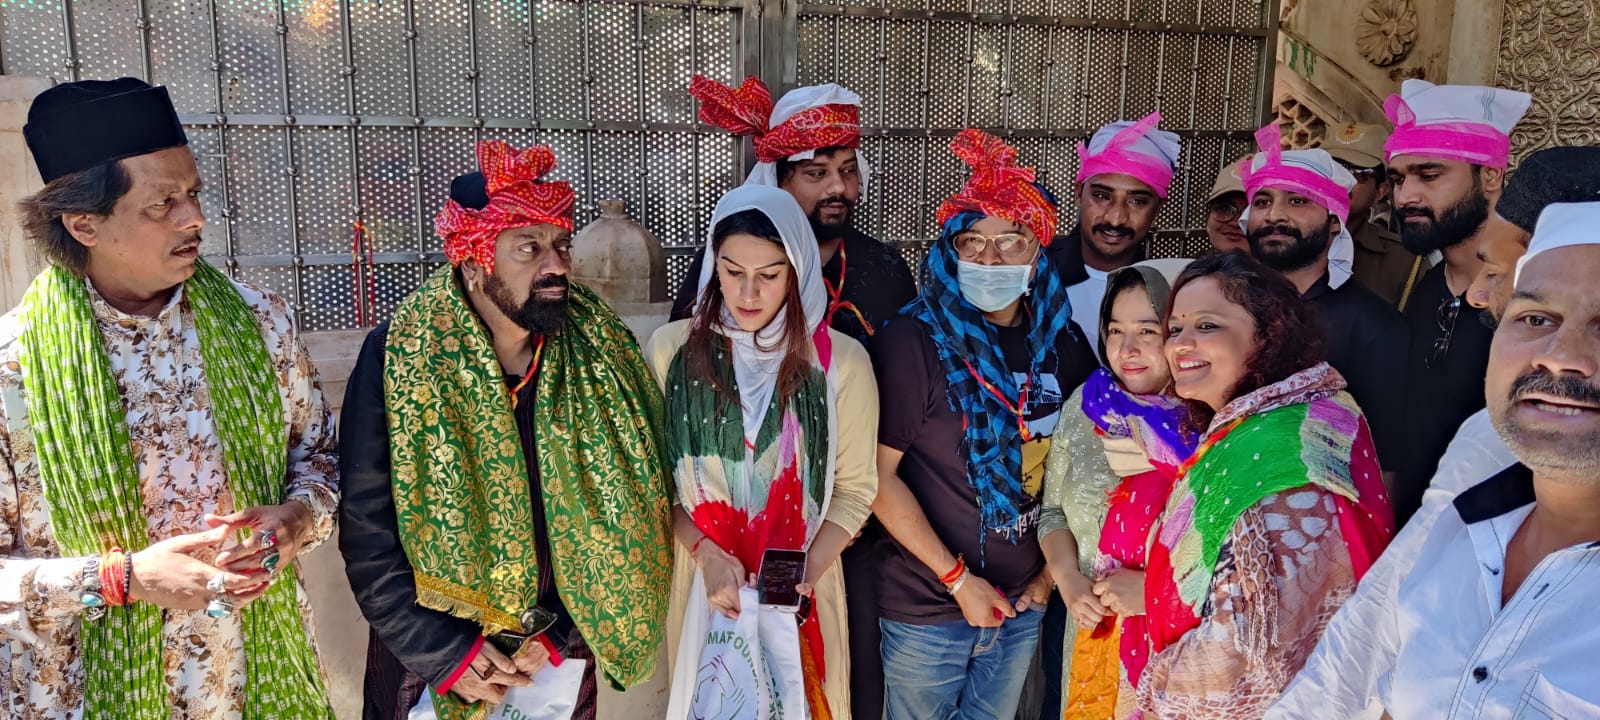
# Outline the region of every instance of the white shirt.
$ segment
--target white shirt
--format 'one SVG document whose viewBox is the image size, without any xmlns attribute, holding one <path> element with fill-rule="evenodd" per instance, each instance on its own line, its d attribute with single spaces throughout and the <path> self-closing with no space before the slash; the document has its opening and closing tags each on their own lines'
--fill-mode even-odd
<svg viewBox="0 0 1600 720">
<path fill-rule="evenodd" d="M 1088 279 L 1067 288 L 1071 309 L 1072 320 L 1076 322 L 1092 345 L 1098 358 L 1100 351 L 1099 324 L 1101 305 L 1104 298 L 1109 273 L 1084 265 Z"/>
<path fill-rule="evenodd" d="M 1396 604 L 1399 588 L 1418 564 L 1418 557 L 1434 525 L 1443 512 L 1453 511 L 1452 501 L 1460 493 L 1518 462 L 1494 429 L 1485 409 L 1465 420 L 1445 452 L 1418 511 L 1363 578 L 1357 590 L 1333 618 L 1307 664 L 1266 717 L 1270 720 L 1301 718 L 1373 719 L 1380 717 L 1383 709 L 1376 703 L 1378 679 L 1393 668 L 1393 658 L 1378 652 L 1383 639 L 1376 636 L 1377 629 Z"/>
<path fill-rule="evenodd" d="M 1395 720 L 1422 718 L 1513 720 L 1523 718 L 1600 718 L 1600 692 L 1595 659 L 1600 652 L 1600 623 L 1594 623 L 1594 598 L 1600 595 L 1600 542 L 1558 550 L 1542 559 L 1506 604 L 1501 603 L 1506 546 L 1534 507 L 1531 474 L 1518 464 L 1463 492 L 1436 514 L 1409 572 L 1373 616 L 1367 644 L 1348 647 L 1320 644 L 1313 658 L 1323 662 L 1297 678 L 1268 718 L 1341 718 L 1362 716 L 1368 695 L 1362 674 L 1344 679 L 1328 672 L 1329 649 L 1352 662 L 1382 667 L 1370 692 Z"/>
</svg>

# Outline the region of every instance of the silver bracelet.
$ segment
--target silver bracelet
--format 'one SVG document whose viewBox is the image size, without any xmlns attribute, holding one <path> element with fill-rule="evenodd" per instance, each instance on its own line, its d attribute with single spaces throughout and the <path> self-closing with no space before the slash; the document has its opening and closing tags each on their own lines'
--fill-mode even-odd
<svg viewBox="0 0 1600 720">
<path fill-rule="evenodd" d="M 968 579 L 971 575 L 970 571 L 964 569 L 961 575 L 947 588 L 950 595 L 955 595 Z"/>
</svg>

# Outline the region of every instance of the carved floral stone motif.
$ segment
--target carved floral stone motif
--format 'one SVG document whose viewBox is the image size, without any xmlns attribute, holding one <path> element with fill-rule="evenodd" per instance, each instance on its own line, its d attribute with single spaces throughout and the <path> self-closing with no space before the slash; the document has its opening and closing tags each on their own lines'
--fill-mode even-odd
<svg viewBox="0 0 1600 720">
<path fill-rule="evenodd" d="M 1401 60 L 1409 51 L 1417 39 L 1417 16 L 1410 0 L 1374 0 L 1360 13 L 1356 30 L 1357 49 L 1363 58 L 1377 66 L 1387 66 Z"/>
<path fill-rule="evenodd" d="M 1512 134 L 1513 163 L 1537 149 L 1561 145 L 1600 145 L 1600 94 L 1594 92 L 1600 81 L 1600 0 L 1505 0 L 1495 85 L 1533 94 L 1532 106 Z"/>
</svg>

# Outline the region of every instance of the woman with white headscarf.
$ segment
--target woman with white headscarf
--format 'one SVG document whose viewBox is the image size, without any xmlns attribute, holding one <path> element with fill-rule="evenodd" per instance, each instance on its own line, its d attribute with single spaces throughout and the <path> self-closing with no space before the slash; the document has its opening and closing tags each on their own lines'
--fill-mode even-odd
<svg viewBox="0 0 1600 720">
<path fill-rule="evenodd" d="M 674 533 L 681 546 L 676 556 L 669 635 L 671 657 L 699 657 L 677 647 L 679 642 L 703 645 L 704 636 L 676 638 L 689 614 L 738 616 L 740 588 L 748 583 L 766 549 L 805 550 L 808 554 L 803 588 L 815 600 L 803 613 L 800 631 L 811 716 L 849 718 L 848 651 L 844 592 L 836 559 L 868 517 L 877 489 L 875 437 L 878 411 L 876 386 L 869 358 L 860 343 L 823 325 L 828 299 L 821 277 L 816 239 L 803 212 L 787 191 L 749 184 L 728 192 L 716 206 L 694 315 L 657 330 L 644 351 L 666 396 L 667 450 L 675 475 Z"/>
</svg>

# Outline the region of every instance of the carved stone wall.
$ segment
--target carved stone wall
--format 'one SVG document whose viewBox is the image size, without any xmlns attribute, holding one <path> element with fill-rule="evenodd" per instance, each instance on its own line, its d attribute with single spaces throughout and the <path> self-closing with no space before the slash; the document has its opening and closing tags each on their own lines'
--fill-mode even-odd
<svg viewBox="0 0 1600 720">
<path fill-rule="evenodd" d="M 1495 84 L 1531 93 L 1534 99 L 1530 110 L 1513 135 L 1513 162 L 1536 150 L 1557 145 L 1600 145 L 1600 96 L 1594 89 L 1600 82 L 1600 27 L 1595 26 L 1600 14 L 1600 0 L 1505 0 Z"/>
</svg>

